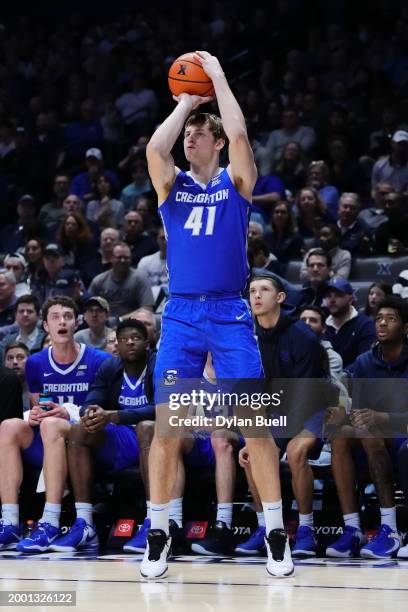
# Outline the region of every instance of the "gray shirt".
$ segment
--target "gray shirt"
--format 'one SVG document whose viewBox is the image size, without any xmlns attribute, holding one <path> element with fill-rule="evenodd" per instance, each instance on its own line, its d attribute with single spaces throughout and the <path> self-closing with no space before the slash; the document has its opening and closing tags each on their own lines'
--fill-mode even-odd
<svg viewBox="0 0 408 612">
<path fill-rule="evenodd" d="M 118 281 L 113 278 L 113 272 L 110 270 L 96 276 L 89 287 L 89 293 L 93 296 L 102 296 L 107 300 L 110 306 L 110 313 L 115 316 L 119 317 L 142 306 L 147 306 L 152 307 L 154 303 L 153 293 L 147 275 L 143 272 L 130 268 L 129 273 L 125 279 Z"/>
<path fill-rule="evenodd" d="M 74 338 L 76 342 L 85 344 L 88 346 L 92 346 L 99 349 L 105 349 L 107 342 L 107 338 L 112 329 L 105 327 L 104 330 L 104 334 L 101 339 L 97 339 L 91 335 L 91 331 L 89 328 L 78 331 L 74 334 Z"/>
</svg>

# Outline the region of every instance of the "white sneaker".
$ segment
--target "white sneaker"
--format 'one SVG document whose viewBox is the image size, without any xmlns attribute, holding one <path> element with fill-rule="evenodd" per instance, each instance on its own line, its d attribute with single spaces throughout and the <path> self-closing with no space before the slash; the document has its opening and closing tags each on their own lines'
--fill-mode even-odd
<svg viewBox="0 0 408 612">
<path fill-rule="evenodd" d="M 284 529 L 275 529 L 270 531 L 269 535 L 265 539 L 265 543 L 268 557 L 266 569 L 268 574 L 273 577 L 282 578 L 290 577 L 294 575 L 294 566 L 292 561 L 289 543 L 287 535 Z"/>
<path fill-rule="evenodd" d="M 408 542 L 406 545 L 400 548 L 397 554 L 397 558 L 408 559 Z"/>
<path fill-rule="evenodd" d="M 143 578 L 151 579 L 164 577 L 168 569 L 167 559 L 170 553 L 171 537 L 166 535 L 164 531 L 159 529 L 150 529 L 147 536 L 147 546 L 140 567 L 140 573 Z"/>
</svg>

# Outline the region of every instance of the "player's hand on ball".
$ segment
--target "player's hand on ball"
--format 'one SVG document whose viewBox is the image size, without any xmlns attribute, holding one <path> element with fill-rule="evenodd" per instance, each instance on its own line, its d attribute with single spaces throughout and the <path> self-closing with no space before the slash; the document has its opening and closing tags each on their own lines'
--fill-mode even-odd
<svg viewBox="0 0 408 612">
<path fill-rule="evenodd" d="M 173 96 L 173 99 L 178 103 L 182 103 L 190 105 L 190 111 L 194 110 L 201 105 L 209 102 L 213 100 L 213 97 L 209 96 L 204 96 L 206 97 L 196 95 L 192 95 L 185 93 L 183 93 L 178 96 Z"/>
<path fill-rule="evenodd" d="M 201 64 L 205 72 L 212 81 L 215 77 L 224 76 L 224 73 L 219 61 L 216 57 L 205 51 L 196 51 L 194 54 L 195 59 Z"/>
</svg>

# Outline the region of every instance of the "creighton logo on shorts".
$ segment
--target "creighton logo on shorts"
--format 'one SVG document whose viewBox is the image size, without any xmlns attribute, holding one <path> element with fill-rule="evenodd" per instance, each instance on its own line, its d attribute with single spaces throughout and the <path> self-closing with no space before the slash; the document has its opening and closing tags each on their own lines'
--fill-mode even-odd
<svg viewBox="0 0 408 612">
<path fill-rule="evenodd" d="M 163 374 L 164 380 L 164 384 L 170 386 L 170 385 L 174 385 L 176 383 L 178 371 L 174 369 L 166 369 Z"/>
</svg>

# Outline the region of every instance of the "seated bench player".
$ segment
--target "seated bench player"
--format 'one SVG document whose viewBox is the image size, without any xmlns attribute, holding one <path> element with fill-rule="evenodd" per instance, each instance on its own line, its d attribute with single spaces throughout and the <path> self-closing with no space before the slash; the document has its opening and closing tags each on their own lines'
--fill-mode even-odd
<svg viewBox="0 0 408 612">
<path fill-rule="evenodd" d="M 101 472 L 116 472 L 138 464 L 139 454 L 138 436 L 144 422 L 154 420 L 154 414 L 152 378 L 156 354 L 149 351 L 149 343 L 147 330 L 143 323 L 134 319 L 125 319 L 119 323 L 116 331 L 119 356 L 112 357 L 103 363 L 97 374 L 81 410 L 81 419 L 79 423 L 73 424 L 67 436 L 69 473 L 75 499 L 77 518 L 69 532 L 52 543 L 50 550 L 64 552 L 96 547 L 99 543 L 93 522 L 91 497 L 93 480 L 93 463 Z"/>
<path fill-rule="evenodd" d="M 0 522 L 0 549 L 16 549 L 22 552 L 44 552 L 60 533 L 59 524 L 62 497 L 67 473 L 64 437 L 56 438 L 55 431 L 69 429 L 71 418 L 75 418 L 86 396 L 97 370 L 107 354 L 74 341 L 78 312 L 73 299 L 63 296 L 48 299 L 43 308 L 43 326 L 50 336 L 51 346 L 29 357 L 26 366 L 26 374 L 32 407 L 28 414 L 28 421 L 9 419 L 3 422 L 0 428 L 0 494 L 2 502 L 2 518 Z M 22 535 L 19 523 L 19 512 L 18 497 L 23 475 L 24 461 L 39 469 L 44 468 L 46 487 L 46 503 L 37 527 L 28 538 L 21 540 Z M 39 393 L 48 395 L 49 401 L 39 404 Z"/>
</svg>

